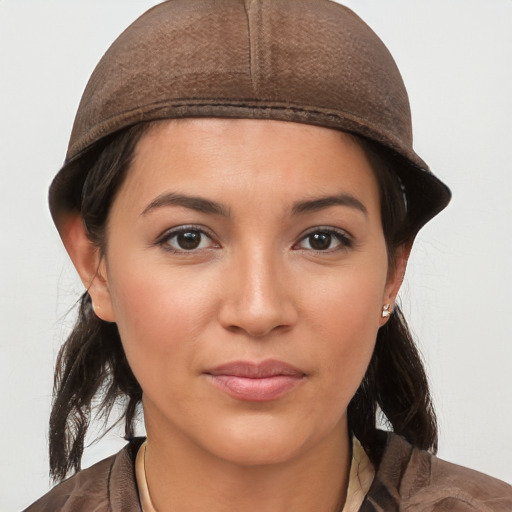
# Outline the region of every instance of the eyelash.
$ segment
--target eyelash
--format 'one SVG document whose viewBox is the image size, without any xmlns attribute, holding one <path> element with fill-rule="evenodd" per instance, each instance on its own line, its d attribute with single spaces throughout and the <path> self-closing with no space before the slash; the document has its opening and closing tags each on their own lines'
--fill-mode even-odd
<svg viewBox="0 0 512 512">
<path fill-rule="evenodd" d="M 300 237 L 300 241 L 293 245 L 294 249 L 301 243 L 307 240 L 312 236 L 321 234 L 331 237 L 330 242 L 333 239 L 337 240 L 339 243 L 336 247 L 323 250 L 322 249 L 306 248 L 299 248 L 296 250 L 301 250 L 312 251 L 319 254 L 326 253 L 330 253 L 342 250 L 346 250 L 351 248 L 355 245 L 352 237 L 347 234 L 344 230 L 335 229 L 331 227 L 315 227 Z"/>
<path fill-rule="evenodd" d="M 186 226 L 182 226 L 167 231 L 157 239 L 156 244 L 162 247 L 163 249 L 172 253 L 185 254 L 191 254 L 210 247 L 200 247 L 189 249 L 171 247 L 170 242 L 171 240 L 177 238 L 180 234 L 184 235 L 188 233 L 200 234 L 201 236 L 200 245 L 203 241 L 202 238 L 206 237 L 212 241 L 217 248 L 221 246 L 214 240 L 213 236 L 206 231 L 203 227 L 191 225 Z"/>
<path fill-rule="evenodd" d="M 221 245 L 214 241 L 214 237 L 202 227 L 193 225 L 187 226 L 182 226 L 167 231 L 157 239 L 156 244 L 162 247 L 163 249 L 172 253 L 185 254 L 192 254 L 205 249 L 209 249 L 211 247 L 200 247 L 203 242 L 203 237 L 207 237 L 214 245 L 217 249 Z M 312 251 L 320 254 L 325 253 L 329 253 L 352 248 L 354 244 L 353 240 L 345 231 L 332 228 L 333 227 L 315 227 L 301 236 L 298 242 L 293 245 L 292 249 L 297 250 Z M 184 235 L 188 233 L 200 234 L 201 238 L 199 242 L 199 246 L 189 249 L 174 247 L 170 246 L 170 241 L 177 238 L 180 235 Z M 336 239 L 338 245 L 333 248 L 321 249 L 316 249 L 311 246 L 311 239 L 309 248 L 300 247 L 299 245 L 314 235 L 327 235 L 329 243 Z"/>
</svg>

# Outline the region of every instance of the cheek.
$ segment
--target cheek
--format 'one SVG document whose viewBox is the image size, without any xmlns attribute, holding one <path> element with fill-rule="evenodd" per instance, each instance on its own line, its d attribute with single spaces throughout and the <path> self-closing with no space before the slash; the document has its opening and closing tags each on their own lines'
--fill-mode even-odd
<svg viewBox="0 0 512 512">
<path fill-rule="evenodd" d="M 153 373 L 156 369 L 165 364 L 165 372 L 185 366 L 189 366 L 205 324 L 210 320 L 215 309 L 215 299 L 211 291 L 211 284 L 207 276 L 186 272 L 176 272 L 165 266 L 133 265 L 126 261 L 116 267 L 116 272 L 109 276 L 110 289 L 115 317 L 128 360 L 137 378 L 142 383 L 145 373 Z M 129 273 L 124 267 L 129 267 Z M 210 293 L 205 292 L 210 288 Z"/>
<path fill-rule="evenodd" d="M 336 394 L 336 400 L 340 400 L 339 393 L 343 394 L 342 403 L 351 398 L 357 389 L 365 373 L 373 352 L 378 331 L 383 294 L 386 281 L 386 268 L 378 269 L 374 266 L 369 266 L 362 272 L 354 268 L 343 268 L 336 277 L 326 280 L 305 309 L 309 310 L 311 328 L 319 345 L 318 352 L 323 359 L 322 364 L 330 376 L 325 382 L 327 386 L 334 385 L 327 393 Z"/>
</svg>

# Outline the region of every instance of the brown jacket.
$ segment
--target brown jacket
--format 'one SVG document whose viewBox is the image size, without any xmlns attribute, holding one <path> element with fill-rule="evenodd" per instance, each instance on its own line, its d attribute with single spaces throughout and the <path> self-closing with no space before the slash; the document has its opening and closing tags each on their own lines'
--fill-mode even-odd
<svg viewBox="0 0 512 512">
<path fill-rule="evenodd" d="M 452 464 L 412 447 L 406 440 L 394 434 L 389 434 L 383 456 L 373 483 L 361 507 L 359 512 L 403 511 L 410 512 L 454 512 L 473 511 L 512 512 L 512 486 L 472 470 Z M 23 512 L 141 512 L 134 469 L 135 456 L 143 439 L 135 439 L 118 453 L 75 475 L 57 486 L 27 509 Z"/>
</svg>

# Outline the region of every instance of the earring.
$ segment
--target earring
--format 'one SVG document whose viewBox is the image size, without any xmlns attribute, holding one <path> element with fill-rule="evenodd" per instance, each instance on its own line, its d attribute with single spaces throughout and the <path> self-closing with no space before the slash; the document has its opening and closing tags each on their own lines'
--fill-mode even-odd
<svg viewBox="0 0 512 512">
<path fill-rule="evenodd" d="M 386 318 L 390 316 L 392 312 L 391 308 L 391 304 L 384 304 L 382 308 L 382 312 L 381 314 L 382 318 Z"/>
</svg>

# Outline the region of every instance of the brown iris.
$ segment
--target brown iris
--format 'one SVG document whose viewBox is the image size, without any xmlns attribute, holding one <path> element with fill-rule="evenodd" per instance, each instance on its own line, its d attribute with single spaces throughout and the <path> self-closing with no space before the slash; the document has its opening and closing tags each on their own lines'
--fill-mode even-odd
<svg viewBox="0 0 512 512">
<path fill-rule="evenodd" d="M 332 235 L 327 232 L 316 232 L 318 233 L 311 234 L 308 238 L 311 249 L 322 251 L 328 249 L 331 245 L 332 239 Z"/>
<path fill-rule="evenodd" d="M 176 238 L 177 243 L 181 249 L 188 250 L 193 250 L 199 247 L 201 242 L 202 234 L 198 231 L 185 231 L 178 234 Z"/>
</svg>

